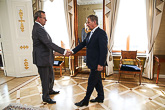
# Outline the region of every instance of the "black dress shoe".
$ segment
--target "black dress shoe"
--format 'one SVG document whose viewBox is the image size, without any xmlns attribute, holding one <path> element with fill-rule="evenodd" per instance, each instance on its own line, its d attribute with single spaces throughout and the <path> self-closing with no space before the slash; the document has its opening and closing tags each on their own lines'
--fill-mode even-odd
<svg viewBox="0 0 165 110">
<path fill-rule="evenodd" d="M 84 106 L 88 106 L 89 102 L 87 101 L 81 100 L 83 101 L 81 101 L 77 103 L 75 103 L 75 105 L 80 107 Z"/>
<path fill-rule="evenodd" d="M 103 103 L 103 100 L 102 99 L 94 98 L 96 99 L 91 99 L 90 102 L 94 102 Z"/>
<path fill-rule="evenodd" d="M 48 100 L 43 100 L 43 102 L 48 102 L 46 103 L 53 104 L 57 102 L 55 101 L 54 101 L 51 99 L 46 99 Z"/>
<path fill-rule="evenodd" d="M 50 95 L 55 94 L 59 94 L 60 91 L 53 91 L 48 94 Z"/>
</svg>

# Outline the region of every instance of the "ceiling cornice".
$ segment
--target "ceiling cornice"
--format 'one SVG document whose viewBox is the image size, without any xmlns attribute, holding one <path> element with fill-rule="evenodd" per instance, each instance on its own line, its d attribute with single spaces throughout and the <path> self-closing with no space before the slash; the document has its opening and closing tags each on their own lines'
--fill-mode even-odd
<svg viewBox="0 0 165 110">
<path fill-rule="evenodd" d="M 99 4 L 103 3 L 103 0 L 77 0 L 77 4 L 79 5 L 83 5 L 94 4 Z"/>
</svg>

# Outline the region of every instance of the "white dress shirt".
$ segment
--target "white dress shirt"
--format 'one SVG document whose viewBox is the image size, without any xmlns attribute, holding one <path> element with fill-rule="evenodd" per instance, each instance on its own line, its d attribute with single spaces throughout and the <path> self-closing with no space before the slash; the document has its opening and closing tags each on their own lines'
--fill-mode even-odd
<svg viewBox="0 0 165 110">
<path fill-rule="evenodd" d="M 90 33 L 89 40 L 88 42 L 89 42 L 91 37 L 94 32 L 99 26 L 95 27 Z"/>
</svg>

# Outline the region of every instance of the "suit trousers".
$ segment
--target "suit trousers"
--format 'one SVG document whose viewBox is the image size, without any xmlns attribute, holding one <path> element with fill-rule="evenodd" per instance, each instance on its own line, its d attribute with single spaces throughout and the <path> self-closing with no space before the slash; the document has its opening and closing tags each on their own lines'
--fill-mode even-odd
<svg viewBox="0 0 165 110">
<path fill-rule="evenodd" d="M 94 89 L 95 88 L 98 94 L 99 95 L 95 98 L 98 98 L 102 100 L 104 100 L 104 94 L 102 82 L 101 75 L 101 71 L 97 71 L 93 69 L 92 68 L 88 79 L 88 83 L 86 95 L 84 98 L 85 99 L 83 100 L 88 102 L 92 93 Z"/>
<path fill-rule="evenodd" d="M 53 91 L 54 79 L 54 74 L 52 66 L 36 66 L 38 67 L 38 71 L 40 75 L 41 82 L 42 86 L 42 95 L 43 93 L 42 97 L 43 101 L 49 99 L 50 97 L 49 96 L 49 92 Z"/>
</svg>

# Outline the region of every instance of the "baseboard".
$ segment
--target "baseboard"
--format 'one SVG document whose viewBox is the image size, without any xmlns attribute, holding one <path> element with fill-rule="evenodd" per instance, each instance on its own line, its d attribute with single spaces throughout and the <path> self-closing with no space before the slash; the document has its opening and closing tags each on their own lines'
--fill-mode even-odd
<svg viewBox="0 0 165 110">
<path fill-rule="evenodd" d="M 163 74 L 159 74 L 159 78 L 165 78 L 165 75 Z M 113 71 L 114 74 L 119 73 L 118 71 Z M 154 74 L 154 78 L 158 77 L 157 76 L 157 74 Z"/>
<path fill-rule="evenodd" d="M 165 75 L 159 74 L 159 78 L 165 78 Z M 157 74 L 154 74 L 154 78 L 158 77 L 157 76 Z"/>
</svg>

